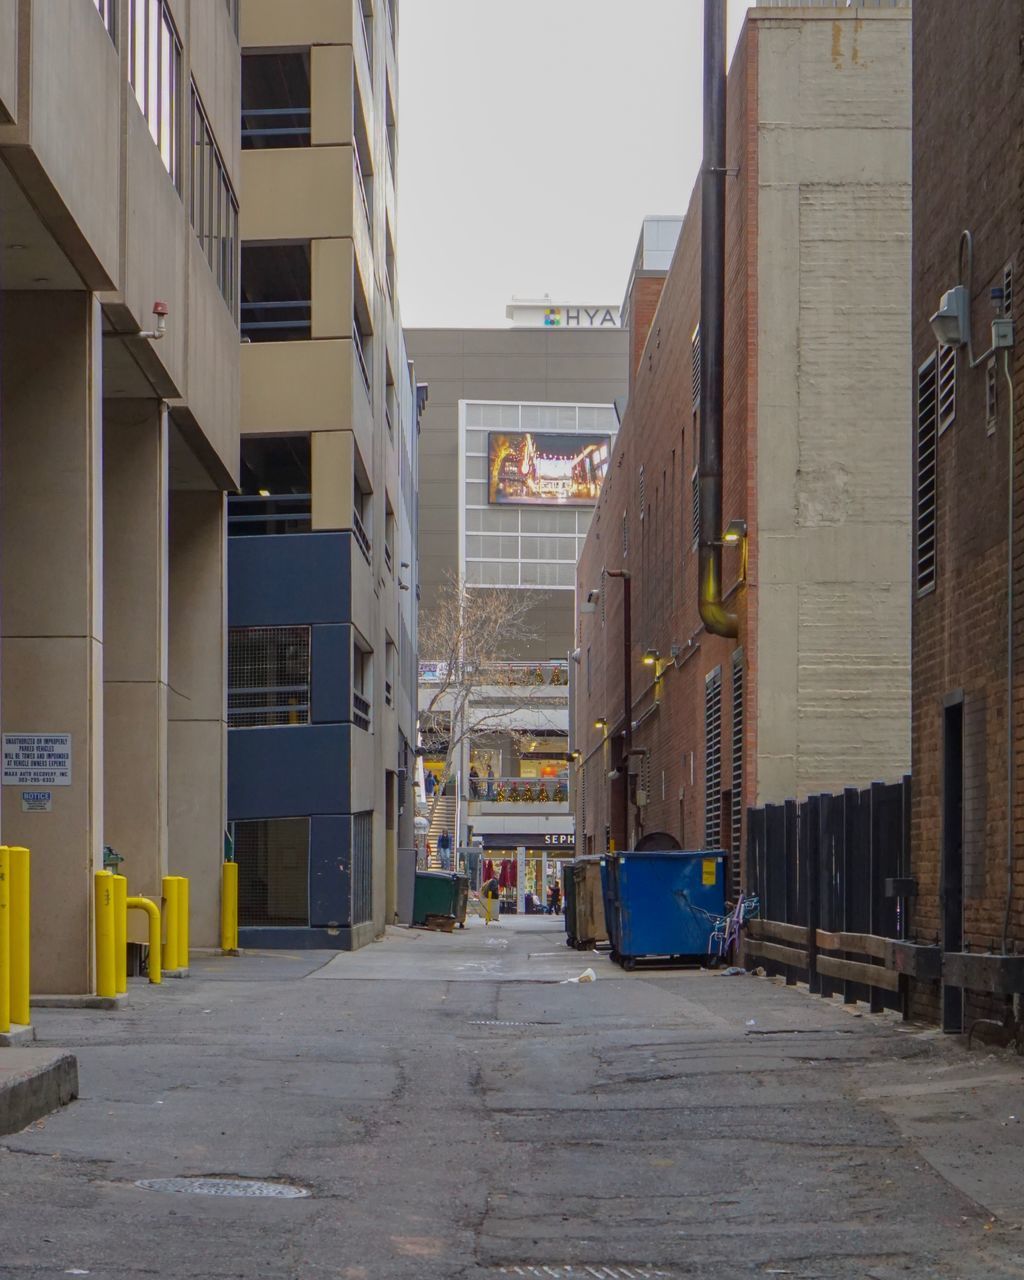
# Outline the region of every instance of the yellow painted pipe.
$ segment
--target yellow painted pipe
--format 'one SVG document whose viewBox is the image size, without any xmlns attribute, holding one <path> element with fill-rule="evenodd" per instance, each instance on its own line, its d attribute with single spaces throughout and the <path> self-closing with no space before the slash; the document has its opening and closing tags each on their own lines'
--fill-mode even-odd
<svg viewBox="0 0 1024 1280">
<path fill-rule="evenodd" d="M 113 877 L 109 870 L 94 872 L 95 933 L 96 939 L 96 990 L 98 996 L 111 998 L 116 995 L 115 930 L 114 920 Z"/>
<path fill-rule="evenodd" d="M 127 993 L 127 877 L 114 873 L 113 878 L 115 948 L 115 982 L 117 994 Z"/>
<path fill-rule="evenodd" d="M 174 876 L 164 876 L 162 882 L 163 910 L 166 935 L 163 956 L 163 971 L 176 971 L 181 967 L 178 955 L 179 923 L 179 878 Z"/>
<path fill-rule="evenodd" d="M 126 897 L 126 909 L 140 909 L 145 911 L 149 917 L 149 939 L 148 976 L 151 984 L 162 984 L 161 952 L 161 913 L 155 903 L 149 899 L 141 897 Z"/>
<path fill-rule="evenodd" d="M 179 967 L 183 969 L 189 969 L 189 880 L 185 877 L 178 877 L 179 883 L 178 940 L 178 959 Z"/>
<path fill-rule="evenodd" d="M 238 863 L 225 861 L 222 865 L 221 926 L 221 947 L 224 952 L 234 952 L 238 950 Z"/>
<path fill-rule="evenodd" d="M 10 879 L 9 897 L 10 907 L 10 1019 L 15 1024 L 27 1025 L 31 1022 L 30 1004 L 30 851 L 23 847 L 11 847 L 8 851 Z"/>
<path fill-rule="evenodd" d="M 0 846 L 0 1033 L 10 1032 L 11 1026 L 10 908 L 10 868 L 9 849 L 5 846 Z"/>
</svg>

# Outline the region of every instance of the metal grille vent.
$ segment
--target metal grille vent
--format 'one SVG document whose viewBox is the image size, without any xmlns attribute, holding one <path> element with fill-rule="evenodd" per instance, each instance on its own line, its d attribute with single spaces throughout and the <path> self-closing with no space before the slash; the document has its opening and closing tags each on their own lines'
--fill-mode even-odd
<svg viewBox="0 0 1024 1280">
<path fill-rule="evenodd" d="M 692 410 L 696 411 L 700 401 L 702 362 L 700 327 L 699 324 L 694 331 L 691 342 L 691 398 Z"/>
<path fill-rule="evenodd" d="M 624 512 L 622 519 L 622 544 L 623 558 L 626 559 L 628 557 L 629 547 L 628 514 Z"/>
<path fill-rule="evenodd" d="M 700 529 L 700 495 L 699 472 L 695 469 L 692 476 L 692 509 L 691 532 L 693 546 L 699 545 Z"/>
<path fill-rule="evenodd" d="M 954 422 L 956 414 L 956 387 L 958 351 L 956 347 L 944 346 L 939 349 L 938 371 L 939 429 L 940 434 Z"/>
<path fill-rule="evenodd" d="M 641 521 L 645 519 L 646 505 L 646 491 L 645 470 L 641 464 L 639 471 L 639 508 Z"/>
<path fill-rule="evenodd" d="M 1013 313 L 1013 263 L 1008 263 L 1004 269 L 1003 286 L 1003 308 L 1004 316 L 1008 317 L 1012 317 Z"/>
<path fill-rule="evenodd" d="M 722 798 L 721 793 L 722 769 L 721 746 L 722 722 L 722 681 L 721 668 L 717 668 L 706 677 L 705 698 L 705 847 L 710 849 L 719 847 L 721 843 Z"/>
<path fill-rule="evenodd" d="M 933 589 L 936 582 L 937 562 L 937 359 L 934 354 L 919 367 L 917 391 L 916 474 L 916 519 L 915 542 L 917 592 L 921 595 Z"/>
<path fill-rule="evenodd" d="M 352 900 L 351 917 L 353 925 L 365 923 L 372 918 L 372 865 L 373 813 L 369 811 L 352 815 L 352 865 L 351 870 Z"/>
<path fill-rule="evenodd" d="M 244 728 L 304 724 L 310 723 L 310 628 L 306 626 L 231 628 L 229 632 L 228 655 L 228 723 L 230 728 Z"/>
<path fill-rule="evenodd" d="M 745 675 L 742 652 L 738 651 L 733 655 L 732 668 L 732 742 L 731 824 L 732 878 L 733 882 L 731 886 L 734 894 L 738 891 L 741 878 L 742 852 L 743 778 L 744 688 Z"/>
<path fill-rule="evenodd" d="M 308 817 L 236 821 L 232 824 L 235 855 L 239 870 L 239 924 L 244 927 L 304 927 L 309 925 L 309 839 L 310 825 Z"/>
</svg>

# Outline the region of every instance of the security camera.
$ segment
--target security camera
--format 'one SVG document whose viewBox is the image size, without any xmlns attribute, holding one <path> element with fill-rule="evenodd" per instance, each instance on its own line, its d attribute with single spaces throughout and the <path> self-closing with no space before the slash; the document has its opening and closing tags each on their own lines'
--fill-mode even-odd
<svg viewBox="0 0 1024 1280">
<path fill-rule="evenodd" d="M 966 346 L 970 336 L 969 304 L 966 286 L 958 285 L 943 293 L 938 311 L 930 317 L 930 322 L 935 336 L 940 345 L 954 347 Z"/>
</svg>

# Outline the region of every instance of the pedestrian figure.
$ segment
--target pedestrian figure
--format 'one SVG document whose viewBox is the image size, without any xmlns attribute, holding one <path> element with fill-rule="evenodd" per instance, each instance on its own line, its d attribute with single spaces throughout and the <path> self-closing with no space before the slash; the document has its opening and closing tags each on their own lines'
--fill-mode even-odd
<svg viewBox="0 0 1024 1280">
<path fill-rule="evenodd" d="M 479 774 L 474 764 L 471 768 L 469 776 L 470 786 L 470 795 L 473 800 L 479 797 Z"/>
<path fill-rule="evenodd" d="M 486 792 L 488 801 L 494 800 L 494 774 L 492 766 L 488 763 L 487 774 L 487 779 Z"/>
<path fill-rule="evenodd" d="M 500 886 L 497 878 L 492 876 L 489 880 L 485 881 L 481 890 L 481 896 L 485 909 L 485 925 L 489 925 L 492 921 L 492 916 L 497 922 L 498 912 L 498 902 L 500 895 Z"/>
<path fill-rule="evenodd" d="M 448 830 L 443 830 L 438 840 L 438 852 L 443 870 L 448 871 L 451 869 L 451 854 L 452 850 L 451 839 Z"/>
<path fill-rule="evenodd" d="M 433 796 L 436 784 L 436 780 L 432 772 L 428 770 L 425 775 L 424 783 L 427 799 Z"/>
</svg>

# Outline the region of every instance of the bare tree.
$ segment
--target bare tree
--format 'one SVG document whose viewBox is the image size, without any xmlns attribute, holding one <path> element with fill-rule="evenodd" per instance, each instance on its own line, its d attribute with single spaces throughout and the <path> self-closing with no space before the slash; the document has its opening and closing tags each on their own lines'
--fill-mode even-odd
<svg viewBox="0 0 1024 1280">
<path fill-rule="evenodd" d="M 472 588 L 451 575 L 439 591 L 436 606 L 420 614 L 420 661 L 431 665 L 430 696 L 419 717 L 421 744 L 444 758 L 443 771 L 433 796 L 430 812 L 431 823 L 464 744 L 471 738 L 499 732 L 519 736 L 521 713 L 526 709 L 545 710 L 551 698 L 543 693 L 542 663 L 536 664 L 537 679 L 524 678 L 522 668 L 513 666 L 509 654 L 522 653 L 524 645 L 537 638 L 530 618 L 540 599 L 537 594 L 515 588 Z M 553 718 L 551 728 L 558 728 Z"/>
</svg>

